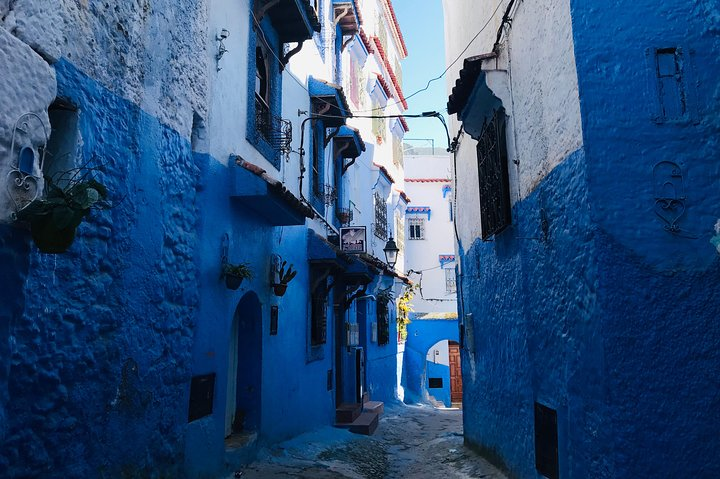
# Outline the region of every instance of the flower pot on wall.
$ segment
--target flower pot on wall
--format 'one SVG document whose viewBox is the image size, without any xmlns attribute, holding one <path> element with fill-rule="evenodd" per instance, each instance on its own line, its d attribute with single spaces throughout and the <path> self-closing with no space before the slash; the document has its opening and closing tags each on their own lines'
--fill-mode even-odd
<svg viewBox="0 0 720 479">
<path fill-rule="evenodd" d="M 279 283 L 281 284 L 274 284 L 273 287 L 274 293 L 275 295 L 280 297 L 284 295 L 287 289 L 288 284 L 283 283 Z"/>
<path fill-rule="evenodd" d="M 244 277 L 231 274 L 225 274 L 225 283 L 227 288 L 231 290 L 238 290 L 241 285 L 243 281 Z"/>
</svg>

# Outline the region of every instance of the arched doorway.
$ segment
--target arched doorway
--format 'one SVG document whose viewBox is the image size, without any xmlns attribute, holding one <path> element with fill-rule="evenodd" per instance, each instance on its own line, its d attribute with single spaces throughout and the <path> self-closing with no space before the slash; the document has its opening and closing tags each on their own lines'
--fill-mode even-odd
<svg viewBox="0 0 720 479">
<path fill-rule="evenodd" d="M 225 437 L 259 432 L 261 423 L 262 343 L 262 315 L 261 304 L 255 292 L 248 292 L 242 297 L 237 306 L 234 315 L 230 337 L 227 400 L 225 420 Z"/>
<path fill-rule="evenodd" d="M 431 402 L 438 406 L 460 406 L 462 402 L 462 381 L 460 359 L 459 343 L 455 341 L 441 340 L 432 345 L 426 353 L 425 376 L 425 389 Z"/>
</svg>

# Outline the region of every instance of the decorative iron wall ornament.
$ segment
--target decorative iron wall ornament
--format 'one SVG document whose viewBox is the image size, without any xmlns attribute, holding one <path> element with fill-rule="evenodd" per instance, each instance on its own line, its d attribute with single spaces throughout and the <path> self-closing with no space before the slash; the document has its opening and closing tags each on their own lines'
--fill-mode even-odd
<svg viewBox="0 0 720 479">
<path fill-rule="evenodd" d="M 34 113 L 26 113 L 17 120 L 13 129 L 10 153 L 10 170 L 6 178 L 6 188 L 8 195 L 14 206 L 13 218 L 33 201 L 39 197 L 42 191 L 42 172 L 48 140 L 47 130 L 41 117 Z M 33 125 L 41 127 L 37 130 L 42 131 L 42 144 L 37 150 L 33 144 Z M 35 161 L 39 156 L 39 162 Z"/>
<path fill-rule="evenodd" d="M 655 200 L 654 211 L 664 224 L 664 229 L 668 232 L 674 235 L 690 238 L 695 238 L 697 237 L 684 234 L 678 223 L 686 213 L 686 198 L 684 190 L 684 179 L 681 167 L 677 163 L 669 161 L 661 161 L 654 166 L 653 171 L 655 194 Z"/>
</svg>

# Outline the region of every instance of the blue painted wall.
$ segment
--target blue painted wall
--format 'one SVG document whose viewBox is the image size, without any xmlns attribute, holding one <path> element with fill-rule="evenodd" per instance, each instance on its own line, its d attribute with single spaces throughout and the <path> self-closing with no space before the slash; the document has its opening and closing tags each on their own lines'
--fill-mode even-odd
<svg viewBox="0 0 720 479">
<path fill-rule="evenodd" d="M 397 365 L 398 355 L 396 309 L 391 302 L 389 308 L 389 343 L 381 346 L 377 342 L 367 341 L 366 352 L 366 386 L 372 400 L 387 402 L 397 400 Z M 366 303 L 367 309 L 367 320 L 364 327 L 366 337 L 370 339 L 372 322 L 377 322 L 377 302 L 369 299 Z M 393 283 L 385 277 L 380 285 L 381 290 L 388 287 Z"/>
<path fill-rule="evenodd" d="M 411 312 L 411 321 L 407 328 L 408 333 L 403 358 L 403 376 L 400 381 L 405 391 L 405 403 L 420 402 L 429 393 L 427 380 L 429 373 L 427 369 L 426 356 L 432 346 L 442 340 L 459 341 L 458 320 L 448 320 L 442 319 L 432 320 L 417 319 Z M 447 396 L 449 405 L 449 368 L 446 382 L 444 379 L 444 385 L 447 384 Z"/>
<path fill-rule="evenodd" d="M 93 212 L 80 227 L 78 237 L 68 253 L 61 255 L 43 255 L 31 249 L 24 232 L 3 228 L 2 256 L 12 260 L 2 262 L 3 287 L 0 291 L 3 310 L 10 309 L 11 353 L 8 357 L 7 331 L 3 331 L 0 350 L 7 389 L 1 396 L 5 419 L 0 455 L 0 477 L 121 477 L 154 477 L 159 474 L 180 475 L 186 416 L 187 384 L 190 375 L 192 330 L 198 299 L 195 264 L 192 255 L 197 239 L 195 235 L 197 177 L 189 142 L 134 106 L 112 94 L 77 71 L 66 61 L 57 62 L 58 95 L 79 107 L 83 159 L 104 170 L 97 175 L 112 193 L 113 209 Z"/>
<path fill-rule="evenodd" d="M 425 387 L 429 395 L 437 401 L 448 407 L 452 406 L 450 391 L 450 370 L 449 366 L 435 363 L 430 361 L 426 361 Z M 430 378 L 442 379 L 442 387 L 438 388 L 430 388 Z"/>
<path fill-rule="evenodd" d="M 718 312 L 720 308 L 720 258 L 711 241 L 720 211 L 718 136 L 720 121 L 720 47 L 717 2 L 662 2 L 622 0 L 601 8 L 594 2 L 571 1 L 585 148 L 572 154 L 539 184 L 530 196 L 513 206 L 513 226 L 495 237 L 495 242 L 460 245 L 463 268 L 461 283 L 465 313 L 472 313 L 473 321 L 463 353 L 463 362 L 474 361 L 474 369 L 464 368 L 465 434 L 469 441 L 481 447 L 519 477 L 535 478 L 533 402 L 540 402 L 558 411 L 560 478 L 720 477 L 720 435 L 720 396 L 715 385 L 720 369 Z M 682 119 L 659 121 L 654 56 L 655 48 L 682 48 L 688 112 Z M 679 164 L 685 188 L 685 213 L 678 219 L 679 234 L 670 233 L 656 213 L 654 166 L 662 160 Z"/>
</svg>

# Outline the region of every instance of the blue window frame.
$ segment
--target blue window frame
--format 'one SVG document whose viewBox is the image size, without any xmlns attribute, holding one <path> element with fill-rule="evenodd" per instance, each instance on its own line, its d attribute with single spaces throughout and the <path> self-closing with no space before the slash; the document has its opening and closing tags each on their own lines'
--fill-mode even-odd
<svg viewBox="0 0 720 479">
<path fill-rule="evenodd" d="M 320 120 L 314 120 L 311 122 L 312 130 L 312 152 L 310 172 L 310 190 L 311 202 L 315 209 L 323 215 L 325 211 L 325 148 L 325 128 L 324 121 Z"/>
<path fill-rule="evenodd" d="M 280 168 L 280 151 L 277 145 L 273 145 L 273 135 L 276 129 L 280 129 L 279 120 L 281 115 L 282 91 L 282 76 L 280 66 L 280 61 L 282 44 L 268 17 L 261 19 L 259 24 L 255 24 L 254 18 L 251 14 L 251 25 L 248 46 L 248 98 L 255 101 L 248 101 L 247 110 L 247 125 L 246 138 L 261 154 L 277 168 Z"/>
</svg>

